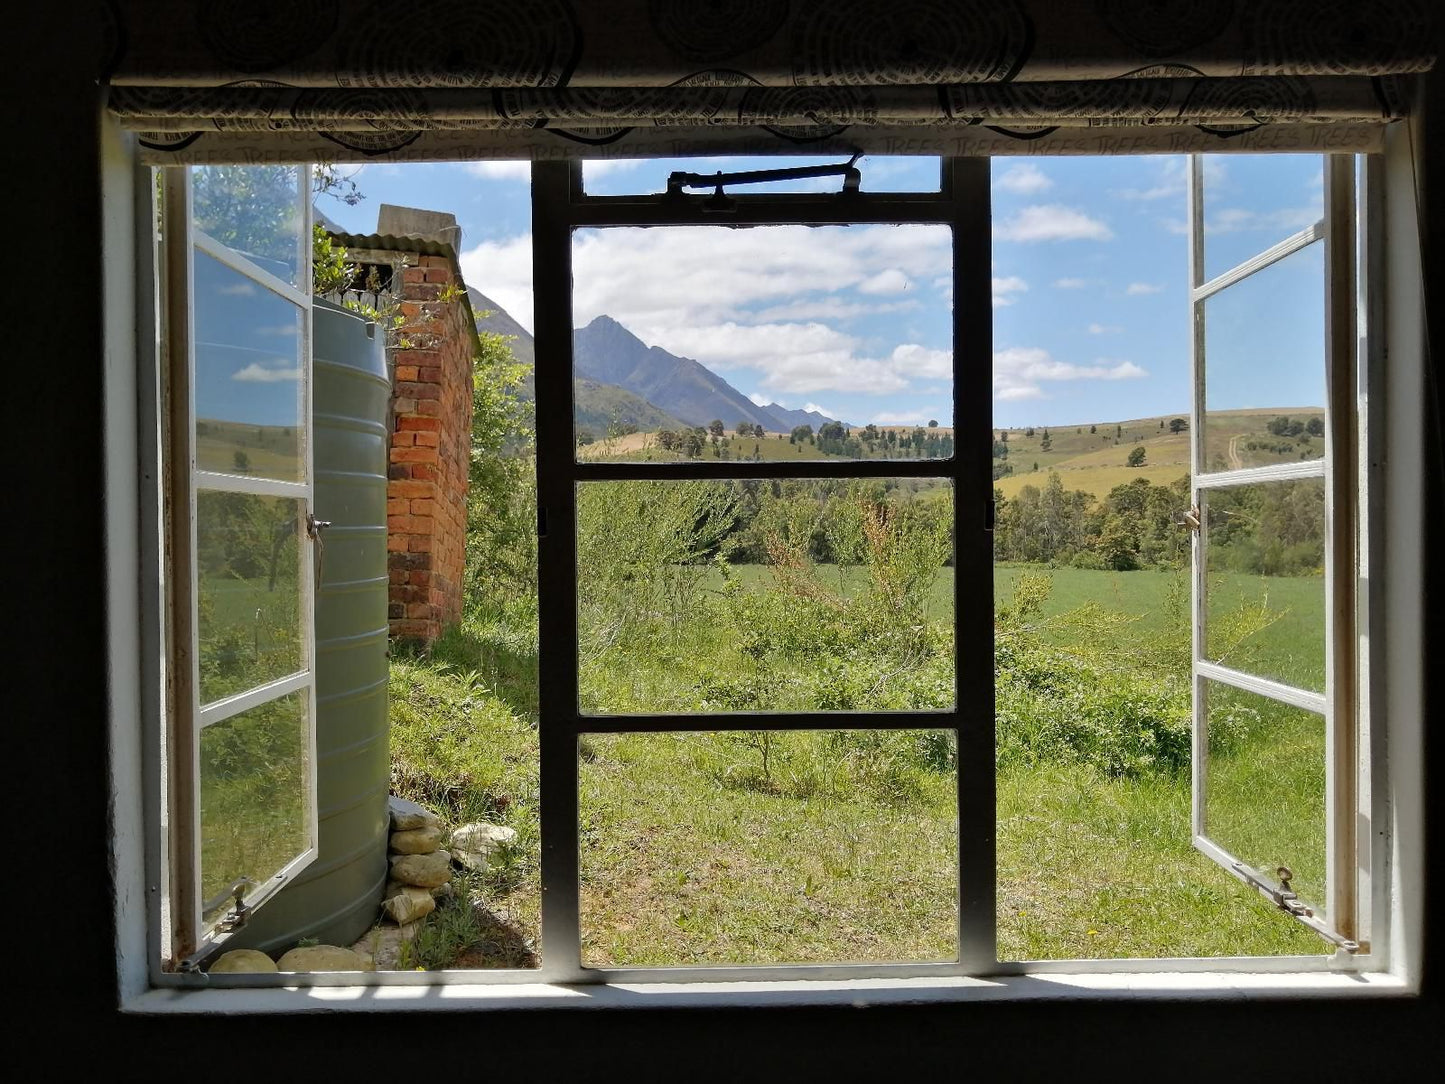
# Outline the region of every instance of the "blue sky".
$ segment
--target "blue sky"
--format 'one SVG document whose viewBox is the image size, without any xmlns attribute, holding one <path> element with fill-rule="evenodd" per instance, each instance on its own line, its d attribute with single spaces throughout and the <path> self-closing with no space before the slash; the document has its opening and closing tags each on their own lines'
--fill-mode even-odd
<svg viewBox="0 0 1445 1084">
<path fill-rule="evenodd" d="M 949 235 L 943 227 L 778 228 L 738 230 L 697 229 L 580 231 L 574 238 L 574 324 L 606 312 L 647 342 L 702 361 L 759 401 L 816 409 L 855 422 L 950 422 Z M 1190 377 L 1184 158 L 1172 157 L 995 159 L 992 173 L 995 424 L 1002 426 L 1074 424 L 1188 411 Z M 1209 301 L 1210 407 L 1305 406 L 1321 402 L 1322 282 L 1317 245 Z M 366 199 L 355 208 L 324 200 L 321 210 L 348 230 L 369 232 L 382 202 L 452 211 L 464 229 L 462 261 L 465 278 L 530 328 L 530 216 L 526 163 L 493 163 L 362 166 L 354 176 Z M 1321 213 L 1321 159 L 1317 156 L 1215 156 L 1205 161 L 1206 274 L 1212 276 L 1311 223 Z M 802 159 L 612 160 L 584 166 L 586 189 L 601 194 L 662 191 L 669 172 L 766 167 L 810 161 Z M 937 190 L 937 159 L 863 159 L 864 190 Z M 793 188 L 834 189 L 836 179 L 791 182 Z"/>
</svg>

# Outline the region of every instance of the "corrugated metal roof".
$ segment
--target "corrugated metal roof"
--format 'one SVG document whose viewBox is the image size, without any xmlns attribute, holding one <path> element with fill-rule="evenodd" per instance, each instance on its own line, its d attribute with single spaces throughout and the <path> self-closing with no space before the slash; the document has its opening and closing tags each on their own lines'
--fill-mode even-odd
<svg viewBox="0 0 1445 1084">
<path fill-rule="evenodd" d="M 474 345 L 474 356 L 480 353 L 480 342 L 476 319 L 456 253 L 451 245 L 437 240 L 415 235 L 401 236 L 375 233 L 362 235 L 327 230 L 328 236 L 336 243 L 348 249 L 365 249 L 445 257 L 450 263 L 456 282 L 461 288 L 461 301 L 465 309 Z"/>
</svg>

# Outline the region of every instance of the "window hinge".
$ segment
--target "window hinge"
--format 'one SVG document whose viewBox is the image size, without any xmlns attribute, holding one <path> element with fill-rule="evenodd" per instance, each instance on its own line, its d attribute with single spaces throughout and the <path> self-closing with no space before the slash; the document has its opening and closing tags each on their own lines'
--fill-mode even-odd
<svg viewBox="0 0 1445 1084">
<path fill-rule="evenodd" d="M 1311 928 L 1323 938 L 1347 953 L 1360 952 L 1360 945 L 1355 941 L 1340 934 L 1328 926 L 1311 907 L 1298 898 L 1290 883 L 1294 875 L 1288 866 L 1280 866 L 1275 869 L 1279 880 L 1277 884 L 1258 871 L 1241 862 L 1234 862 L 1231 867 L 1237 875 L 1280 909 Z"/>
</svg>

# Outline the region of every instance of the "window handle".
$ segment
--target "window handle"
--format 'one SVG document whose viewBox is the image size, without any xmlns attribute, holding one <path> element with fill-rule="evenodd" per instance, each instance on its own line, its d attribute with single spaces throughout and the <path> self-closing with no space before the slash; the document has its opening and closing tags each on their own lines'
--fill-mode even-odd
<svg viewBox="0 0 1445 1084">
<path fill-rule="evenodd" d="M 318 590 L 321 586 L 324 561 L 324 541 L 322 537 L 322 532 L 332 526 L 332 521 L 317 519 L 309 509 L 306 515 L 306 534 L 316 545 L 316 562 L 315 585 Z"/>
</svg>

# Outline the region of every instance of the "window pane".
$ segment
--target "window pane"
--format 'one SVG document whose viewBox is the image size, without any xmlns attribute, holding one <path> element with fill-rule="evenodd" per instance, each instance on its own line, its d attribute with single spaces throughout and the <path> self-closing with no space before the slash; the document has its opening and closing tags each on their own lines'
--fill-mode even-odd
<svg viewBox="0 0 1445 1084">
<path fill-rule="evenodd" d="M 950 708 L 954 702 L 953 489 L 942 479 L 814 480 L 776 481 L 656 481 L 584 483 L 578 486 L 578 605 L 581 709 L 586 713 L 897 710 Z"/>
<path fill-rule="evenodd" d="M 307 796 L 309 748 L 306 691 L 275 700 L 202 729 L 200 739 L 201 851 L 201 900 L 212 901 L 239 878 L 247 878 L 259 888 L 308 847 L 311 837 Z M 227 898 L 202 917 L 211 922 L 232 905 Z"/>
<path fill-rule="evenodd" d="M 1212 279 L 1323 218 L 1323 158 L 1319 155 L 1206 155 L 1203 186 L 1205 279 Z"/>
<path fill-rule="evenodd" d="M 691 733 L 585 736 L 580 748 L 582 962 L 590 966 L 956 960 L 957 859 L 956 744 L 950 731 L 808 731 L 804 732 Z"/>
<path fill-rule="evenodd" d="M 1204 470 L 1215 471 L 1321 458 L 1325 455 L 1324 424 L 1325 382 L 1323 245 L 1317 243 L 1229 287 L 1204 302 L 1206 408 Z"/>
<path fill-rule="evenodd" d="M 1326 786 L 1325 721 L 1324 716 L 1210 681 L 1207 685 L 1207 717 L 1209 760 L 1205 793 L 1205 835 L 1235 857 L 1273 879 L 1282 865 L 1294 872 L 1293 887 L 1302 900 L 1317 904 L 1325 899 L 1325 796 Z"/>
<path fill-rule="evenodd" d="M 195 254 L 195 399 L 197 462 L 199 469 L 296 481 L 304 478 L 303 445 L 302 310 L 199 250 Z"/>
<path fill-rule="evenodd" d="M 777 169 L 845 163 L 849 155 L 823 156 L 726 156 L 666 159 L 592 159 L 583 161 L 583 186 L 587 195 L 661 194 L 667 191 L 668 176 L 676 171 L 706 174 Z M 940 159 L 933 157 L 863 155 L 855 165 L 861 173 L 860 190 L 864 192 L 938 192 L 940 187 Z M 725 189 L 731 194 L 810 193 L 837 193 L 843 188 L 841 175 L 747 184 Z M 710 196 L 711 189 L 688 188 L 686 192 Z"/>
<path fill-rule="evenodd" d="M 1325 691 L 1325 584 L 1324 573 L 1325 493 L 1323 478 L 1213 489 L 1205 493 L 1208 511 L 1206 659 L 1232 668 L 1302 688 Z"/>
<path fill-rule="evenodd" d="M 223 165 L 192 168 L 193 221 L 195 228 L 240 253 L 291 285 L 301 285 L 300 274 L 309 274 L 309 268 L 300 267 L 302 212 L 299 183 L 301 166 L 291 165 L 244 166 Z"/>
<path fill-rule="evenodd" d="M 949 227 L 927 225 L 840 227 L 785 226 L 745 229 L 710 226 L 575 231 L 574 238 L 574 416 L 580 458 L 685 462 L 689 460 L 943 459 L 952 455 L 952 247 Z"/>
<path fill-rule="evenodd" d="M 199 658 L 201 703 L 209 703 L 302 670 L 303 576 L 311 573 L 304 526 L 304 501 L 247 494 L 202 490 L 196 496 Z"/>
</svg>

